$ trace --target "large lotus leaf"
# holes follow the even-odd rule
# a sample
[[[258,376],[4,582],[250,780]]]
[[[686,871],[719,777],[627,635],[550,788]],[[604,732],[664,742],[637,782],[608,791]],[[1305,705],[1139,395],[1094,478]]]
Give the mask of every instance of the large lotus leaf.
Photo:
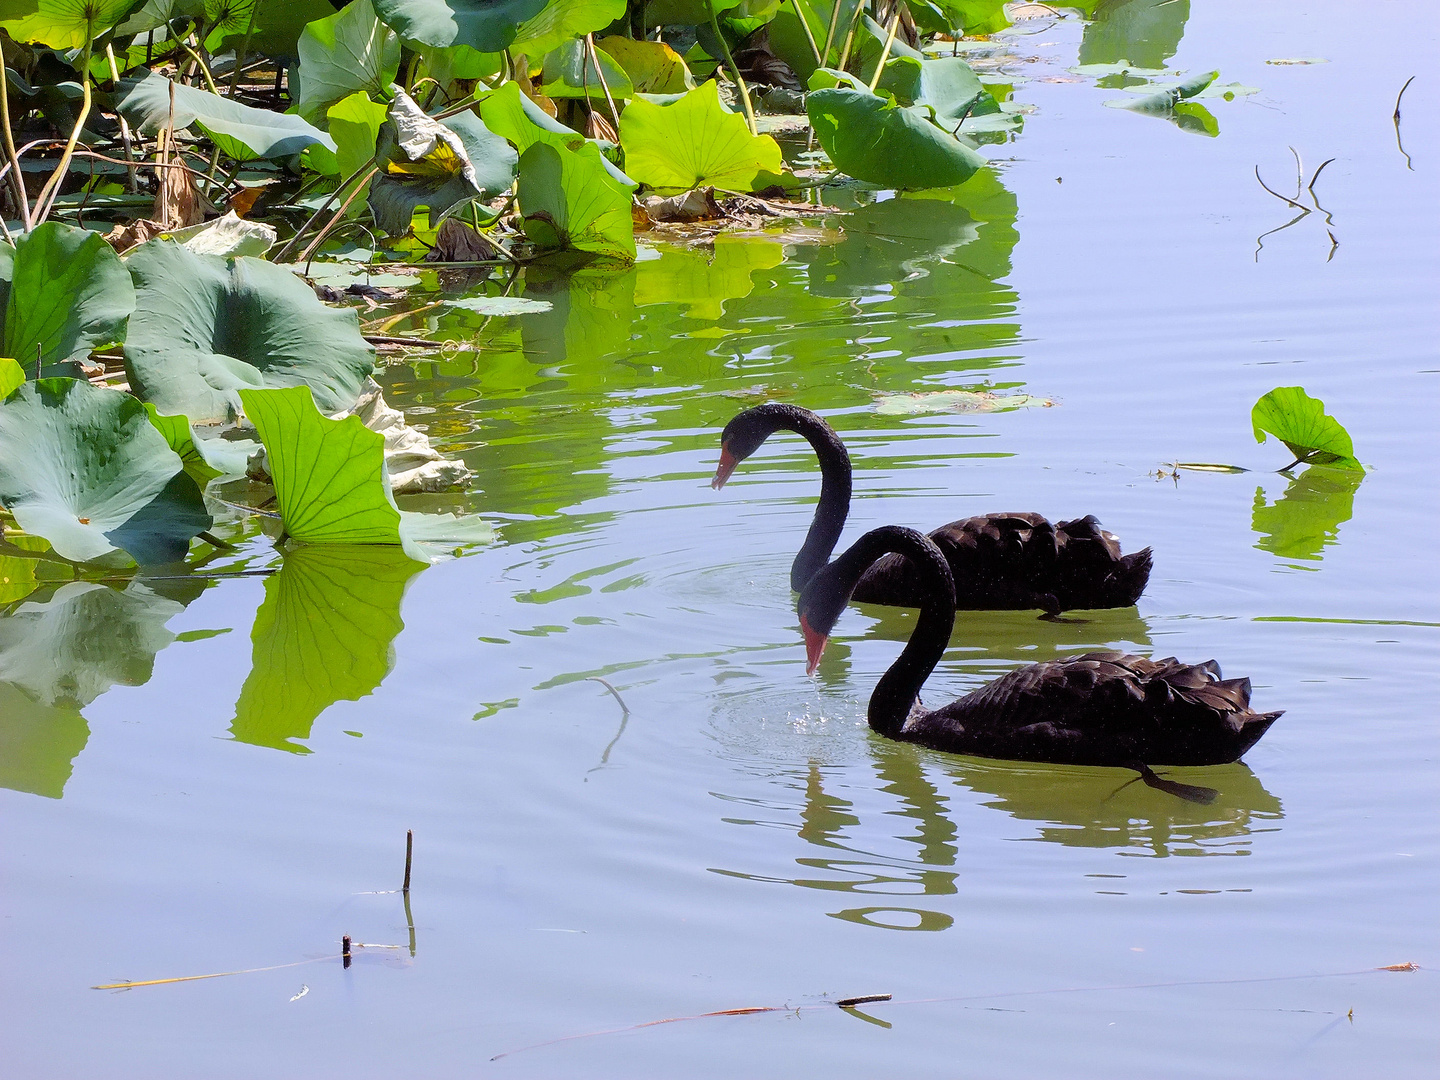
[[[171,562],[183,557],[192,538],[212,525],[199,490],[161,434],[151,424],[143,405],[130,395],[69,379],[43,379],[18,389],[0,407],[0,503],[10,510],[24,531],[46,538],[60,556],[77,561],[92,560],[120,547],[141,564]]]
[[[283,60],[292,60],[298,57],[298,42],[305,25],[334,15],[335,9],[328,0],[205,0],[205,24],[210,28],[205,41],[206,48],[213,53],[239,49],[248,45],[248,55],[260,54]]]
[[[1161,88],[1146,94],[1104,102],[1107,106],[1140,112],[1164,115],[1168,113],[1184,100],[1194,97],[1210,86],[1219,75],[1219,71],[1210,71],[1181,81],[1171,86]]]
[[[623,69],[637,92],[666,94],[683,93],[693,88],[695,83],[682,57],[668,45],[659,41],[638,41],[620,36],[608,36],[596,41],[598,48],[609,54]]]
[[[6,0],[0,25],[16,42],[39,43],[56,50],[79,49],[125,19],[140,0],[40,0],[36,3],[14,3]]]
[[[457,44],[467,46],[480,52],[500,52],[510,46],[523,23],[540,13],[546,7],[546,0],[373,0],[379,18],[404,38],[431,47],[446,47]]]
[[[371,0],[354,0],[333,16],[308,24],[297,43],[301,59],[294,71],[298,86],[297,108],[301,116],[318,124],[328,108],[359,91],[383,98],[397,74],[401,56],[401,45],[397,35],[377,19]]]
[[[1267,433],[1281,440],[1297,458],[1297,463],[1328,465],[1344,469],[1362,470],[1363,466],[1356,460],[1351,436],[1340,423],[1325,412],[1323,402],[1309,396],[1302,387],[1279,387],[1263,395],[1252,408],[1252,427],[1257,443],[1264,443]]]
[[[631,211],[631,187],[617,183],[606,173],[597,147],[589,142],[573,152],[539,142],[521,155],[517,191],[526,236],[542,248],[578,251],[634,262],[636,252]]]
[[[965,61],[955,56],[921,60],[909,57],[893,57],[887,63],[876,88],[893,93],[901,105],[928,105],[934,108],[938,122],[952,131],[962,118],[998,113],[1001,108]]]
[[[0,618],[0,682],[14,684],[43,705],[87,705],[115,684],[138,686],[150,679],[155,654],[175,639],[164,625],[183,610],[184,604],[157,594],[137,580],[121,591],[93,582],[76,581],[61,586],[47,602],[23,602],[9,616]]]
[[[995,34],[1011,25],[1005,11],[1005,0],[920,0],[909,5],[911,14],[917,26],[928,33],[945,32],[970,36]]]
[[[547,114],[519,90],[514,81],[506,83],[486,96],[480,104],[480,114],[488,129],[509,141],[521,155],[538,142],[548,144],[558,149],[575,150],[591,141]],[[634,181],[601,155],[606,172],[613,180],[632,189],[636,186]]]
[[[388,106],[374,102],[364,92],[357,92],[327,108],[327,129],[336,146],[335,154],[314,145],[306,153],[306,166],[328,175],[348,177],[372,162],[375,155],[379,133],[387,118]],[[361,212],[362,208],[357,200],[346,213],[352,216]]]
[[[205,0],[147,0],[134,10],[127,19],[116,27],[115,37],[122,38],[144,34],[165,26],[173,20],[203,17],[205,10]],[[155,44],[159,44],[161,38],[157,38]]]
[[[566,42],[607,27],[626,14],[626,0],[550,0],[545,6],[518,28],[515,39],[510,45],[512,55],[524,55],[537,60]]]
[[[14,247],[0,245],[0,355],[16,358],[32,376],[36,374],[37,349],[43,365],[83,359],[92,351],[124,339],[127,319],[135,308],[135,294],[127,272],[111,246],[97,233],[49,221],[16,240]]]
[[[378,226],[394,236],[408,232],[416,208],[428,207],[432,223],[443,213],[468,200],[489,197],[507,189],[513,181],[518,156],[503,138],[488,129],[483,121],[472,112],[461,112],[442,124],[427,115],[397,86],[387,122],[380,129],[374,160],[380,171],[372,181],[368,201]]]
[[[334,152],[335,144],[329,136],[299,116],[254,108],[150,73],[138,80],[122,79],[119,86],[126,92],[117,107],[130,123],[145,132],[154,133],[167,126],[170,119],[170,90],[174,88],[174,121],[177,130],[195,124],[228,156],[237,160],[289,157],[316,143]]]
[[[88,725],[74,705],[51,707],[35,701],[17,687],[0,681],[0,788],[59,799],[72,773],[74,760],[84,748],[88,740]]]
[[[225,422],[239,412],[239,388],[308,386],[329,413],[350,409],[374,366],[374,351],[361,337],[356,312],[327,306],[291,271],[257,258],[225,258],[197,255],[170,241],[156,240],[136,248],[126,260],[137,289],[139,310],[132,319],[125,345],[125,362],[132,389],[166,415],[183,414],[196,423]]]
[[[644,8],[644,19],[647,27],[656,27],[677,25],[690,26],[706,25],[709,21],[709,9],[706,0],[648,0]],[[745,0],[710,0],[715,12],[720,15],[739,6]],[[819,40],[823,41],[824,29],[822,25]]]
[[[661,106],[642,99],[634,100],[621,115],[620,132],[628,172],[639,181],[659,189],[689,189],[703,184],[734,191],[757,191],[773,184],[782,168],[781,148],[769,135],[752,136],[742,116],[726,111],[719,102],[717,83],[708,81],[670,105]]]
[[[503,53],[484,53],[463,45],[453,45],[446,48],[440,48],[418,45],[416,49],[424,64],[424,73],[438,82],[442,88],[450,87],[457,80],[475,81],[481,79],[490,80],[502,70],[504,63]]]
[[[221,475],[242,476],[246,473],[250,455],[260,449],[260,444],[252,440],[238,439],[232,440],[219,437],[197,438],[187,417],[181,416],[168,416],[160,414],[153,404],[146,402],[145,407],[152,423],[165,439],[167,443],[180,457],[185,471],[203,489],[209,480]]]
[[[572,39],[561,44],[543,58],[540,93],[549,98],[584,98],[604,104],[606,88],[615,100],[627,100],[634,96],[634,88],[623,68],[607,53],[597,49],[593,59],[585,42],[579,39]],[[594,58],[599,60],[598,69]]]
[[[801,12],[818,47],[823,47],[833,4],[817,3],[807,0],[787,0],[767,28],[767,37],[771,48],[797,75],[804,83],[817,68],[814,55],[796,12]],[[840,25],[848,26],[858,0],[841,0]],[[831,50],[830,61],[838,64],[840,45],[838,41]]]
[[[1352,517],[1354,496],[1364,477],[1363,471],[1348,469],[1309,469],[1292,479],[1279,499],[1272,505],[1266,505],[1264,488],[1257,488],[1252,513],[1252,528],[1260,536],[1255,546],[1286,559],[1319,560],[1325,547],[1338,541],[1338,527]]]
[[[947,187],[962,183],[986,163],[984,158],[930,121],[926,106],[904,107],[863,91],[837,88],[814,91],[808,95],[806,105],[815,134],[835,167],[854,178],[889,188],[916,189]]]
[[[394,664],[392,642],[403,626],[400,613],[402,597],[409,580],[424,567],[398,549],[362,545],[303,546],[286,553],[280,571],[265,582],[265,596],[252,628],[252,670],[241,690],[230,732],[238,741],[302,754],[309,750],[293,741],[309,738],[314,719],[339,700],[357,700],[374,692]]]

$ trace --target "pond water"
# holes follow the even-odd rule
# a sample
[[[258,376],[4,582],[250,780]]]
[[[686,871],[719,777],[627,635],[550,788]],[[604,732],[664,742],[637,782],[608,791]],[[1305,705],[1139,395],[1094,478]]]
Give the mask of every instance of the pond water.
[[[711,250],[658,243],[627,273],[528,271],[517,290],[553,310],[489,322],[463,312],[430,322],[453,353],[388,369],[386,396],[478,474],[465,503],[498,523],[500,542],[419,572],[382,554],[299,551],[271,577],[42,589],[0,619],[4,1072],[17,1077],[740,1076],[1432,1076],[1440,1056],[1440,736],[1434,707],[1440,624],[1436,561],[1440,96],[1433,74],[1440,21],[1431,5],[1185,1],[1110,5],[1106,21],[1027,19],[1002,44],[1030,114],[1019,138],[987,148],[997,170],[953,192],[913,198],[843,188],[825,197],[851,213],[785,236],[719,237]],[[926,695],[934,705],[1021,663],[1107,645],[1220,665],[1253,680],[1255,706],[1287,713],[1240,765],[1169,772],[1220,791],[1213,806],[1188,804],[1135,783],[1127,772],[958,758],[881,740],[864,725],[865,699],[914,623],[909,611],[852,607],[814,680],[808,679],[787,576],[819,489],[813,454],[794,436],[774,437],[719,494],[708,488],[725,420],[766,397],[805,405],[829,416],[856,459],[856,499],[845,537],[891,522],[927,527],[990,509],[1097,516],[1131,548],[1153,545],[1157,569],[1139,606],[1054,625],[1025,612],[964,613]],[[1220,72],[1260,93],[1208,103],[1218,137],[1101,104],[1119,93],[1067,68],[1120,59]],[[1348,426],[1368,473],[1276,475],[1284,448],[1252,439],[1249,406],[1270,387],[1299,384]],[[876,394],[950,389],[1020,391],[1054,403],[987,413],[878,414]],[[1262,240],[1295,212],[1256,183],[1293,191],[1295,146],[1325,208]],[[232,567],[274,568],[282,561],[251,519]],[[247,974],[110,993],[92,985],[247,970]],[[416,836],[409,904],[399,893],[407,828]],[[894,999],[847,1013],[833,999],[880,992]],[[1168,469],[1176,461],[1239,464],[1243,474]],[[631,1026],[759,1005],[778,1011]],[[1390,114],[1409,74],[1402,126],[1406,164]],[[368,945],[342,967],[341,934]]]

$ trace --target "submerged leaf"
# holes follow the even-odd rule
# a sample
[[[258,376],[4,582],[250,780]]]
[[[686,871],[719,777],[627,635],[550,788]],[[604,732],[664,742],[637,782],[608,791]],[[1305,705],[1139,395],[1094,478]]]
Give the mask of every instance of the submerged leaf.
[[[1323,402],[1309,396],[1302,387],[1279,387],[1262,396],[1252,409],[1252,427],[1257,443],[1264,443],[1267,432],[1282,441],[1298,459],[1297,463],[1329,465],[1344,469],[1363,470],[1363,466],[1356,460],[1350,435],[1340,423],[1325,412]]]
[[[135,308],[135,293],[123,264],[113,250],[98,233],[48,221],[16,240],[14,248],[0,243],[0,355],[15,358],[33,376],[39,349],[42,366],[83,359],[93,350],[124,339],[127,319]]]
[[[200,256],[173,242],[156,240],[136,248],[125,260],[137,287],[140,309],[131,321],[125,345],[125,361],[132,388],[166,415],[184,414],[194,423],[224,422],[238,413],[240,387],[308,385],[327,411],[343,411],[353,405],[374,365],[374,352],[360,334],[356,312],[326,306],[289,270],[260,259]]]
[[[120,547],[140,564],[172,562],[183,557],[193,537],[213,524],[194,481],[182,471],[182,463],[150,421],[142,404],[130,395],[69,379],[42,379],[17,389],[0,407],[0,503],[10,510],[24,531],[46,538],[60,556],[77,561],[92,560]]]
[[[744,192],[759,190],[774,184],[783,166],[779,145],[769,135],[751,136],[743,116],[725,111],[719,101],[717,83],[709,81],[669,105],[661,106],[642,99],[633,100],[621,116],[620,133],[628,173],[638,181],[660,189],[688,189],[703,185]]]

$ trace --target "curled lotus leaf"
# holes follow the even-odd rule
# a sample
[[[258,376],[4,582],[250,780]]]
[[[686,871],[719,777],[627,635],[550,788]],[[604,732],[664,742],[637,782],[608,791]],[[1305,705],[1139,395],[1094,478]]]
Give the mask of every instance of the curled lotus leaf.
[[[1297,457],[1297,463],[1327,465],[1344,469],[1363,470],[1363,466],[1355,459],[1352,439],[1344,427],[1326,412],[1322,401],[1312,397],[1301,387],[1278,387],[1261,396],[1252,409],[1252,427],[1257,443],[1263,443],[1268,435],[1276,436]]]
[[[200,424],[229,421],[240,411],[239,389],[246,387],[308,386],[328,412],[349,410],[374,366],[374,351],[361,336],[356,312],[325,306],[293,272],[259,258],[202,256],[170,241],[156,240],[137,247],[125,260],[136,286],[139,310],[131,320],[125,347],[125,362],[132,389],[166,415],[183,415]]]

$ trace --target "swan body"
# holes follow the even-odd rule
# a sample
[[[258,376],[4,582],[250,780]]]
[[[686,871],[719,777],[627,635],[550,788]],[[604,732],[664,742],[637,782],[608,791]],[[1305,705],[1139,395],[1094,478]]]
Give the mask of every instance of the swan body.
[[[1123,556],[1117,537],[1101,528],[1093,516],[1053,524],[1036,513],[993,513],[955,521],[928,534],[949,562],[955,586],[956,606],[962,609],[1041,609],[1052,616],[1066,610],[1131,606],[1135,603],[1147,583],[1152,563],[1150,548]],[[791,586],[797,593],[830,558],[846,521],[852,489],[852,470],[849,456],[838,436],[824,420],[808,410],[786,404],[770,403],[751,408],[733,418],[723,431],[721,459],[711,486],[721,488],[737,466],[778,429],[800,433],[815,449],[822,469],[822,492],[807,537],[792,565]],[[902,554],[893,553],[862,574],[852,597],[859,602],[918,608],[924,599],[920,577]]]
[[[1099,652],[1022,667],[939,709],[928,710],[919,704],[918,692],[948,645],[955,614],[945,598],[953,587],[948,559],[930,539],[911,529],[889,526],[870,532],[812,578],[799,597],[798,610],[807,645],[808,669],[813,673],[832,627],[866,569],[886,555],[901,554],[918,570],[924,600],[916,627],[900,656],[878,682],[867,709],[870,726],[883,735],[945,751],[995,758],[1137,768],[1155,765],[1210,765],[1236,761],[1261,737],[1282,713],[1257,713],[1249,708],[1249,679],[1224,680],[1215,661],[1190,666],[1170,657],[1159,661],[1118,652]]]

